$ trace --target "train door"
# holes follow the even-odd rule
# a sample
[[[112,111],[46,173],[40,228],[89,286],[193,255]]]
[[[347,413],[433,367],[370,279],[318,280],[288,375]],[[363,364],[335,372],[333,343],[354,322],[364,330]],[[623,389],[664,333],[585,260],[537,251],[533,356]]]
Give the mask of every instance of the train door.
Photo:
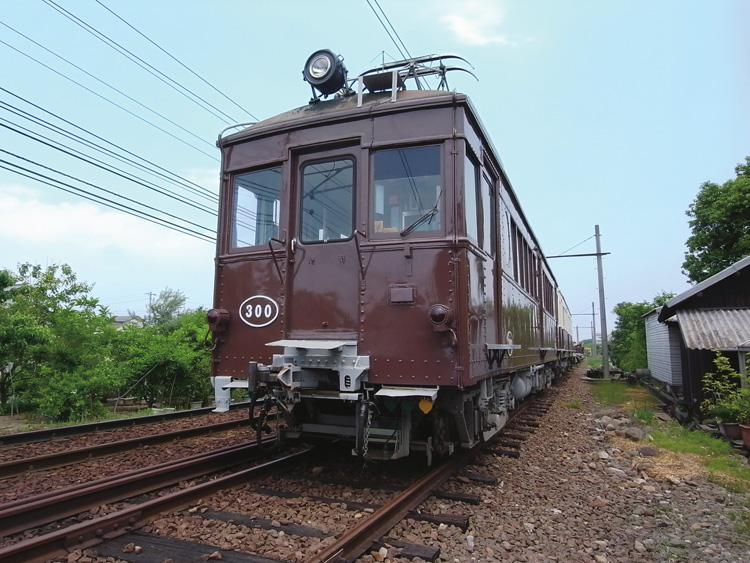
[[[338,151],[301,156],[296,157],[296,178],[293,190],[296,207],[296,220],[293,229],[290,252],[290,274],[286,305],[287,321],[286,332],[291,339],[328,338],[356,340],[358,325],[358,303],[360,280],[360,264],[355,236],[356,212],[356,156],[352,153]]]

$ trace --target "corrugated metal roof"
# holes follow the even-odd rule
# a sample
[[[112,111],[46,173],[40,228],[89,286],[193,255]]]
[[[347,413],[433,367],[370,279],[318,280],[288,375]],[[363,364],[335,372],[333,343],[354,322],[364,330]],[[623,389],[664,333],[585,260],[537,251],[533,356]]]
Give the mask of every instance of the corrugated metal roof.
[[[750,267],[750,255],[733,264],[724,270],[705,280],[699,283],[682,293],[667,301],[665,305],[659,312],[659,321],[662,322],[671,317],[676,311],[680,304],[726,278],[739,272],[746,268]]]
[[[739,348],[747,348],[750,341],[750,308],[729,308],[725,309],[693,309],[677,310],[676,315],[685,344],[688,349],[708,350],[712,349],[723,350],[735,350]]]

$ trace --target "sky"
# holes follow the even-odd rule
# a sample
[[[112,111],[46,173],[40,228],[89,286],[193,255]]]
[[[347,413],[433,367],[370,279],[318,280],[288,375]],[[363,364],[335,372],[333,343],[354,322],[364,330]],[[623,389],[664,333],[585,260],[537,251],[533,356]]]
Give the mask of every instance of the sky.
[[[450,88],[468,94],[477,110],[545,254],[593,253],[595,224],[601,231],[608,330],[614,327],[613,307],[620,302],[650,301],[663,291],[679,293],[690,287],[681,267],[690,233],[686,211],[705,181],[724,183],[750,152],[750,36],[746,33],[750,4],[745,0],[634,0],[630,2],[489,0],[441,1],[354,0],[350,2],[287,0],[0,0],[0,170],[0,267],[15,271],[19,263],[70,264],[80,280],[95,285],[91,293],[114,314],[144,313],[149,301],[167,287],[185,293],[190,308],[212,307],[215,246],[205,239],[213,237],[219,174],[218,132],[229,124],[267,118],[307,103],[311,93],[300,72],[311,52],[326,47],[343,56],[351,78],[380,62],[403,58],[376,14],[379,5],[409,54],[460,54],[472,64],[478,81],[463,73],[448,74]],[[590,337],[592,302],[599,322],[598,282],[595,257],[550,260],[581,339]],[[196,236],[171,230],[17,174],[20,166],[102,195],[81,180],[168,213]],[[75,157],[71,147],[109,163],[112,159],[58,135],[53,124],[90,138],[75,125],[153,164],[162,176],[141,174],[137,184]],[[159,80],[99,38],[108,38],[169,79]],[[180,87],[185,87],[211,106],[193,103]],[[133,170],[129,164],[119,163],[123,176]],[[28,116],[46,119],[52,125],[29,121]],[[167,197],[154,191],[166,187],[174,193]],[[52,147],[61,140],[67,153]]]

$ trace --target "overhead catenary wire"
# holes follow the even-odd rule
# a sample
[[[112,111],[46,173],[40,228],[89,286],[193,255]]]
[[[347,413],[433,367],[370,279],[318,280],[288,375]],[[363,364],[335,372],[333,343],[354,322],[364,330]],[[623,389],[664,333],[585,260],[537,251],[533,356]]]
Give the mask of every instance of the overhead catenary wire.
[[[149,42],[200,80],[216,92],[238,108],[257,121],[258,118],[238,103],[205,79],[166,50],[127,21],[105,5],[99,0],[94,0],[100,5]]]
[[[38,110],[114,148],[128,156],[117,155],[116,151],[108,149],[101,144],[90,141],[69,131],[64,132],[63,128],[8,103],[0,101],[0,105],[13,108],[14,112],[20,112],[25,117],[68,136],[69,135],[83,143],[87,143],[99,151],[128,162],[155,176],[159,177],[214,202],[218,201],[218,196],[213,192],[198,184],[162,167],[155,163],[72,122],[55,113],[48,110],[15,93],[0,86],[0,90]]]
[[[75,195],[82,198],[150,222],[154,223],[207,242],[215,242],[215,238],[193,230],[172,222],[129,207],[61,181],[32,171],[28,171],[24,168],[4,160],[0,158],[0,162],[8,165],[0,164],[0,168]]]
[[[0,120],[7,123],[0,123],[0,127],[4,128],[75,158],[103,170],[147,188],[186,205],[210,214],[215,214],[214,210],[191,200],[186,200],[173,192],[165,188],[161,188],[110,165],[108,165],[96,159],[78,154],[73,149],[56,146],[54,141],[38,133],[32,132],[15,124],[15,128],[8,124],[8,120],[0,118]],[[38,138],[42,136],[45,140]]]
[[[159,130],[180,142],[192,148],[218,162],[218,158],[182,139],[161,127],[129,110],[123,106],[98,93],[51,67],[4,41],[0,40],[1,43],[49,70],[84,89],[105,101],[115,106],[129,114]]]
[[[237,121],[202,98],[175,80],[168,76],[109,37],[73,14],[52,0],[42,0],[48,5],[78,25],[86,31],[156,78],[181,95],[228,124]],[[206,106],[212,108],[224,116],[228,121],[217,114]]]
[[[393,25],[385,12],[382,8],[377,0],[374,1],[380,11],[388,24],[387,27],[373,6],[370,0],[367,0],[368,4],[393,42],[399,52],[404,59],[413,58]],[[398,40],[397,43],[393,36],[395,35]],[[388,30],[389,26],[393,33],[393,34]],[[403,54],[405,50],[406,55]],[[403,47],[403,52],[401,48],[401,47]]]

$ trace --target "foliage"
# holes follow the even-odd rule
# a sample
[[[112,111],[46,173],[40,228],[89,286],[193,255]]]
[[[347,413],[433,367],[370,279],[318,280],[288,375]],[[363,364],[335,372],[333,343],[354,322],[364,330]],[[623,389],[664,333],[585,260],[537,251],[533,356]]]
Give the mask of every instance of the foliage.
[[[738,385],[741,376],[733,369],[728,358],[718,351],[714,351],[716,355],[713,362],[716,368],[716,372],[709,372],[704,375],[702,381],[702,388],[705,397],[701,404],[701,410],[704,415],[714,418],[722,422],[750,422],[750,389],[742,388]]]
[[[712,476],[711,480],[720,484],[725,487],[732,487],[739,491],[745,492],[750,490],[750,468],[741,462],[739,457],[735,455],[732,446],[725,440],[717,438],[706,432],[693,430],[682,426],[673,421],[666,423],[654,420],[655,427],[650,434],[655,446],[674,452],[699,456],[702,464]]]
[[[587,359],[587,365],[590,369],[591,368],[597,369],[602,367],[602,362],[601,357],[590,357],[588,358]]]
[[[735,169],[737,177],[720,185],[706,181],[701,187],[696,197],[686,213],[691,218],[689,224],[692,234],[686,241],[688,251],[682,266],[683,272],[691,282],[698,283],[721,271],[746,256],[750,255],[750,157],[746,157],[746,163],[738,165]]]
[[[66,264],[43,267],[26,263],[19,266],[17,276],[9,273],[0,280],[5,286],[0,293],[6,299],[0,308],[0,360],[5,364],[13,364],[5,385],[0,386],[0,404],[7,401],[10,375],[23,404],[52,419],[82,420],[101,411],[100,396],[113,388],[116,384],[108,374],[106,351],[114,333],[110,314],[89,295],[91,285],[78,281],[71,268]],[[7,284],[10,276],[15,284],[9,288]]]
[[[159,294],[155,300],[149,303],[146,319],[140,319],[143,324],[165,328],[170,328],[176,323],[181,311],[184,307],[187,300],[186,296],[182,292],[168,288],[164,288]],[[129,312],[132,318],[140,318],[132,312]]]
[[[161,292],[149,309],[149,323],[145,326],[130,326],[121,331],[115,330],[112,317],[90,294],[92,286],[77,280],[76,275],[67,264],[44,267],[23,263],[16,274],[0,270],[0,366],[12,366],[12,370],[0,369],[0,409],[5,409],[10,398],[10,383],[12,378],[17,404],[52,420],[77,422],[104,416],[103,399],[129,390],[138,397],[146,398],[151,406],[157,402],[178,406],[192,400],[202,400],[210,396],[211,388],[208,376],[210,356],[203,345],[207,327],[204,310],[179,313],[187,300],[181,292],[168,289]]]
[[[653,309],[663,305],[675,295],[671,293],[662,292],[650,302],[645,301],[638,303],[623,302],[616,305],[613,310],[617,316],[615,327],[610,336],[609,350],[613,364],[626,371],[632,372],[640,368],[648,368],[645,326],[644,315]]]
[[[208,376],[210,356],[203,343],[207,327],[204,310],[196,310],[176,317],[159,317],[165,324],[158,323],[143,327],[125,327],[119,334],[113,350],[114,363],[120,371],[126,393],[147,401],[151,408],[156,404],[179,406],[193,400],[204,400],[211,394],[211,388]]]

